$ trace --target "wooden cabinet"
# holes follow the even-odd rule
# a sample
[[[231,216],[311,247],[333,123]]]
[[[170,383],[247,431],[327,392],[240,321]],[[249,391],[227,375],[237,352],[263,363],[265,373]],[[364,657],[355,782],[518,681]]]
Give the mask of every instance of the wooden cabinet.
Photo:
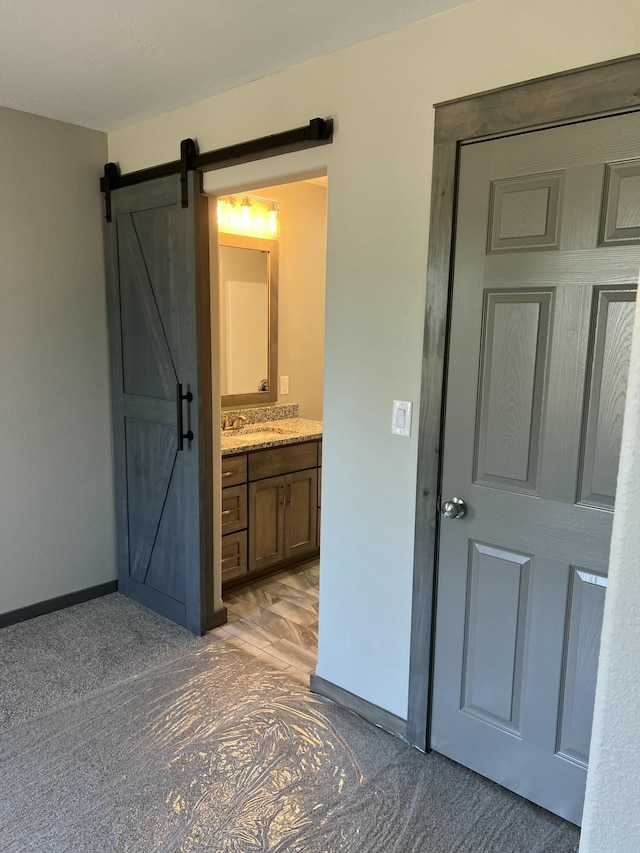
[[[233,486],[223,489],[222,498],[222,531],[223,535],[241,530],[247,528],[247,487],[245,483],[241,485]]]
[[[222,553],[221,558],[223,583],[246,575],[247,571],[247,455],[242,455],[222,458]]]
[[[305,469],[317,468],[318,461],[318,442],[312,441],[304,443],[290,445],[255,451],[249,454],[248,468],[249,472],[249,480],[253,481],[276,475],[281,475]]]
[[[322,440],[318,444],[318,500],[317,523],[317,547],[320,548],[321,520],[321,506],[322,484]]]
[[[247,531],[244,530],[222,536],[222,550],[221,557],[223,582],[243,577],[247,574]]]
[[[285,559],[307,554],[317,549],[317,516],[318,502],[317,469],[296,472],[286,476],[285,490],[286,494],[285,507]]]
[[[251,483],[249,487],[249,514],[252,526],[249,541],[249,566],[251,570],[269,567],[284,560],[285,477],[275,477]]]
[[[312,441],[298,444],[254,451],[234,457],[223,457],[223,560],[222,575],[223,583],[230,581],[238,582],[251,574],[286,566],[318,552],[318,442]]]
[[[279,562],[317,550],[317,469],[315,468],[249,483],[249,571],[265,568]]]
[[[244,483],[246,483],[248,466],[246,454],[236,456],[231,456],[223,457],[222,462],[222,484],[223,488]]]

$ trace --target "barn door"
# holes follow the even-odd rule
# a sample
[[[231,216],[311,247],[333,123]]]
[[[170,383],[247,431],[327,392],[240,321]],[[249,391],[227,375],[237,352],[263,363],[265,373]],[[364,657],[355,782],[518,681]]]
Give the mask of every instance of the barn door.
[[[107,283],[110,336],[119,591],[199,635],[205,629],[205,573],[209,571],[206,542],[201,545],[201,533],[208,525],[199,508],[209,503],[200,493],[201,454],[209,458],[205,444],[212,441],[202,409],[210,404],[210,392],[201,378],[208,375],[208,325],[200,334],[201,389],[199,385],[196,302],[208,318],[208,282],[199,281],[199,270],[208,268],[205,206],[200,203],[198,175],[190,174],[190,207],[181,208],[178,175],[112,191],[112,221],[106,224]]]
[[[464,146],[461,156],[444,447],[432,728],[432,748],[576,823],[580,824],[588,760],[602,613],[607,584],[607,567],[640,252],[640,116],[634,114]]]

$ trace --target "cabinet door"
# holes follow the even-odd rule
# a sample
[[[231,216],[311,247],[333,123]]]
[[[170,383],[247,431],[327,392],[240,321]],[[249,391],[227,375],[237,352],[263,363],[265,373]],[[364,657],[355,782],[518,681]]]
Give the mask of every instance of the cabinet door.
[[[285,548],[285,559],[317,549],[317,511],[318,507],[317,468],[292,473],[286,476]]]
[[[284,540],[285,478],[281,476],[250,483],[249,488],[249,571],[260,569],[282,561],[285,556]]]

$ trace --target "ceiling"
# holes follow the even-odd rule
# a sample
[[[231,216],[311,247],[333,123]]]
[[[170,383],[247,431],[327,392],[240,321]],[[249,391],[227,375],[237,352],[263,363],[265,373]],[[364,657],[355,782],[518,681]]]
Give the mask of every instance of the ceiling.
[[[199,100],[353,44],[402,27],[471,0],[56,0],[0,0],[0,105],[104,131],[113,130]]]

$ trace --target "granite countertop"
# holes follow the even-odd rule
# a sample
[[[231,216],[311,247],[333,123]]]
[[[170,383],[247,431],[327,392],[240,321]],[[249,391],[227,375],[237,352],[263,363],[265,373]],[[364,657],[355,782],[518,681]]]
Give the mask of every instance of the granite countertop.
[[[270,448],[306,441],[322,439],[322,422],[296,417],[249,423],[239,430],[222,430],[221,435],[221,446],[222,456],[227,456],[251,450]]]

